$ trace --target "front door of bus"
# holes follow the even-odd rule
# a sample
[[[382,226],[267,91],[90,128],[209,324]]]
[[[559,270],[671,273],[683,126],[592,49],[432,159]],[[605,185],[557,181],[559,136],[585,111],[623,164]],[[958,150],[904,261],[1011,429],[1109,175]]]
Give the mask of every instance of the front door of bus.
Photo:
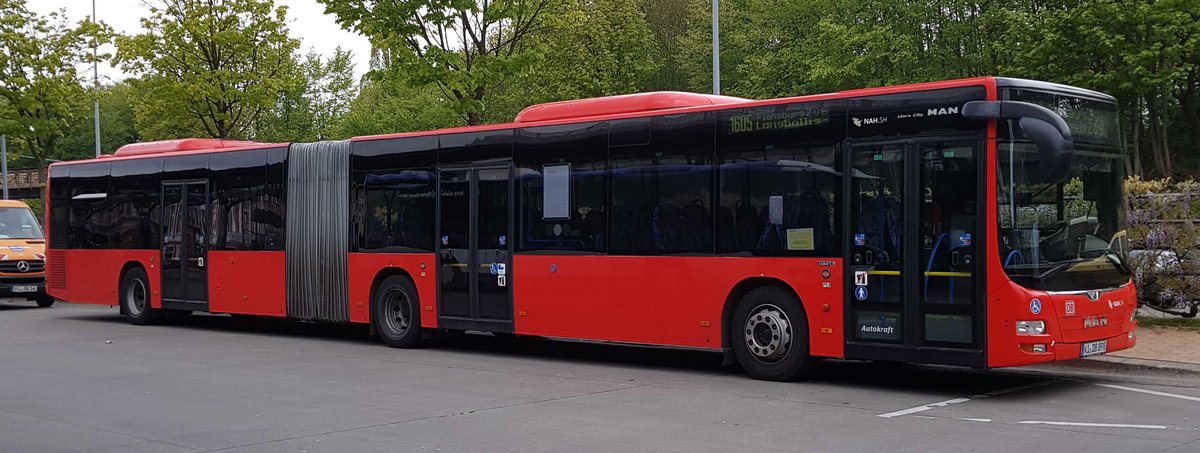
[[[981,265],[979,218],[980,139],[973,137],[856,144],[850,147],[851,185],[849,229],[851,243],[847,269],[848,330],[847,357],[982,366],[983,314],[980,303]]]
[[[180,181],[162,183],[162,226],[163,238],[161,254],[161,281],[163,302],[168,305],[183,304],[166,308],[205,309],[207,302],[207,245],[209,222],[208,181]]]
[[[438,235],[439,328],[482,330],[497,332],[512,332],[510,199],[511,189],[510,180],[511,166],[455,168],[440,171]]]

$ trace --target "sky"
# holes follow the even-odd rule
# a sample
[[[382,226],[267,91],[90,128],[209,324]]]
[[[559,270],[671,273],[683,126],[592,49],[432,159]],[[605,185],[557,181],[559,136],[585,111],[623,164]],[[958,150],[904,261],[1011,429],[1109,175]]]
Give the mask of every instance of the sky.
[[[323,55],[331,55],[337,46],[353,52],[356,75],[361,76],[368,68],[370,45],[366,37],[341,29],[334,16],[324,14],[324,7],[315,0],[275,0],[275,4],[287,6],[288,28],[292,37],[301,39],[300,52],[305,54],[311,48]],[[95,0],[97,19],[106,23],[118,33],[127,34],[136,34],[142,31],[140,19],[148,14],[149,8],[146,4],[157,0]],[[72,23],[85,19],[92,14],[92,2],[88,0],[27,0],[26,4],[30,10],[43,15],[59,10],[65,10],[66,15]],[[98,69],[102,83],[120,80],[129,76],[110,64],[101,63]],[[112,45],[100,48],[101,52],[113,53]],[[92,72],[89,67],[87,73],[89,80]]]

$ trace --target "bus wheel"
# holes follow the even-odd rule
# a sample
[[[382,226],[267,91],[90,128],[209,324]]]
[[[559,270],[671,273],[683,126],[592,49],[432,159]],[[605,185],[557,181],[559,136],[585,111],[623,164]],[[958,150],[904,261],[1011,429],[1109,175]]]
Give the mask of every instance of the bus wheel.
[[[47,308],[53,306],[55,302],[54,298],[50,296],[39,296],[36,300],[38,307]]]
[[[790,292],[778,287],[765,286],[750,291],[739,302],[733,314],[729,328],[734,351],[739,363],[752,378],[775,381],[789,381],[800,377],[810,366],[807,324],[807,319],[799,300]]]
[[[150,290],[149,281],[145,271],[139,267],[134,267],[124,273],[120,287],[120,300],[121,308],[127,321],[136,325],[143,325],[150,324],[153,319],[153,310],[150,306]]]
[[[421,336],[421,330],[418,307],[417,291],[410,280],[398,274],[385,278],[378,287],[373,297],[371,322],[379,336],[387,346],[399,348],[415,347]]]

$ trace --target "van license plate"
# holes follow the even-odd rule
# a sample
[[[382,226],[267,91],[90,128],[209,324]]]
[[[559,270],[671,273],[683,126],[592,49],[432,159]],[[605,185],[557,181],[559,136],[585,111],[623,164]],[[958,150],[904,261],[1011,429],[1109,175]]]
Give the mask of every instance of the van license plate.
[[[12,286],[12,292],[16,293],[37,292],[37,286]]]
[[[1100,341],[1090,342],[1082,344],[1080,357],[1085,357],[1103,354],[1107,351],[1107,340],[1102,340]]]

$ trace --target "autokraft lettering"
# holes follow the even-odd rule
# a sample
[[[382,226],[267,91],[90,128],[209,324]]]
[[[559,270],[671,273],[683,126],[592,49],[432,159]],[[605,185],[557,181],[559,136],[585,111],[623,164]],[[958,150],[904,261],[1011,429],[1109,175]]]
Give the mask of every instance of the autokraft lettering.
[[[1111,300],[1107,302],[1110,309],[1114,309],[1125,306],[1124,305],[1124,301],[1122,300]]]
[[[882,326],[862,325],[859,331],[866,333],[872,333],[888,335],[893,335],[895,331],[894,326]]]
[[[1108,316],[1091,316],[1083,318],[1083,328],[1103,327],[1108,325]]]

